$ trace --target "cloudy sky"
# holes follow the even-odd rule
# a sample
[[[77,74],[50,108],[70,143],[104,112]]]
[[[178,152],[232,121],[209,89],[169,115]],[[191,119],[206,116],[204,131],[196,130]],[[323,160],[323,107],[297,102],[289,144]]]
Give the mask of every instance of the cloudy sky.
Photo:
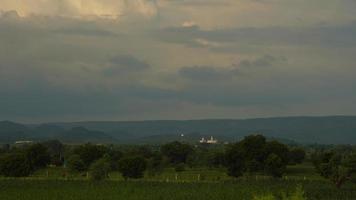
[[[156,0],[0,0],[0,120],[13,120],[21,122],[72,121],[93,120],[198,119],[207,118],[247,118],[276,116],[325,115],[356,115],[356,1],[351,0]]]

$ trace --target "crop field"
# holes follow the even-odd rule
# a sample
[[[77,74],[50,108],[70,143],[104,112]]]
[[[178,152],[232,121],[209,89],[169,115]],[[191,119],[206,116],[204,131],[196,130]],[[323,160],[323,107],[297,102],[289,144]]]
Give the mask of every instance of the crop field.
[[[273,195],[278,199],[285,195],[287,196],[293,193],[299,185],[304,191],[306,199],[311,200],[352,200],[356,199],[356,184],[349,183],[338,189],[328,181],[319,177],[313,171],[310,165],[289,166],[287,175],[282,179],[274,179],[261,176],[245,176],[237,180],[227,177],[223,170],[194,169],[190,169],[184,172],[177,173],[172,169],[165,170],[162,174],[151,177],[147,175],[142,179],[136,181],[130,180],[125,182],[118,173],[112,173],[107,181],[93,182],[86,179],[85,174],[74,174],[69,178],[62,178],[63,170],[56,168],[38,171],[33,177],[25,178],[8,179],[2,178],[0,181],[0,200],[63,200],[141,200],[188,200],[192,199],[213,200],[226,200],[253,199],[257,196],[262,196]]]
[[[276,197],[292,193],[298,185],[303,185],[307,199],[314,200],[327,200],[331,199],[350,200],[355,199],[356,195],[356,185],[345,185],[340,191],[326,182],[315,181],[311,182],[289,181],[242,181],[214,183],[173,183],[142,181],[107,181],[101,182],[77,181],[43,180],[23,180],[18,179],[14,180],[4,180],[0,181],[0,199],[7,200],[46,200],[50,199],[57,200],[115,200],[147,200],[183,200],[187,199],[222,200],[251,199],[255,196],[274,194]]]

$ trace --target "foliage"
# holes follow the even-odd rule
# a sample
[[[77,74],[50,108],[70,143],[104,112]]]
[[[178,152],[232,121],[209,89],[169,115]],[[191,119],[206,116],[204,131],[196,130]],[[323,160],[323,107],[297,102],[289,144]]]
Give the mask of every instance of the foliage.
[[[7,154],[2,156],[0,160],[0,174],[6,177],[23,177],[28,176],[32,173],[31,167],[25,154],[21,153],[14,153],[10,154]]]
[[[110,164],[106,159],[102,158],[103,159],[100,159],[91,164],[90,168],[89,169],[90,176],[92,180],[98,181],[104,179],[108,177],[108,173],[110,172]]]
[[[218,151],[213,151],[215,152],[211,152],[208,156],[208,161],[207,165],[210,167],[219,167],[224,166],[225,162],[225,157],[224,152]]]
[[[51,159],[50,163],[56,166],[61,166],[63,163],[63,156],[64,146],[60,141],[56,140],[52,140],[41,143],[48,149],[48,153],[50,154]]]
[[[329,179],[330,180],[334,183],[337,188],[339,188],[347,181],[352,179],[352,175],[356,173],[356,159],[354,154],[350,155],[345,155],[339,154],[335,152],[322,152],[313,155],[313,162],[315,166],[315,167],[320,174],[322,176]]]
[[[1,172],[4,176],[13,177],[19,177],[28,176],[32,173],[37,170],[45,167],[49,164],[50,160],[50,156],[48,152],[46,147],[40,144],[34,144],[24,149],[20,149],[12,152],[7,153],[3,155],[0,161],[0,167]]]
[[[68,168],[72,171],[81,172],[81,171],[85,171],[86,169],[84,162],[82,161],[79,155],[74,155],[76,154],[72,155],[68,158],[67,163],[66,163]]]
[[[175,171],[177,172],[181,172],[185,171],[186,166],[185,165],[184,163],[180,163],[175,166]]]
[[[242,176],[244,172],[254,173],[257,172],[266,172],[270,175],[277,177],[281,177],[285,171],[285,169],[288,163],[288,156],[289,150],[287,146],[276,141],[267,142],[265,137],[261,135],[253,135],[245,137],[242,141],[229,146],[228,147],[225,154],[225,165],[228,169],[228,173],[230,176],[237,177]]]
[[[35,145],[31,145],[28,149],[25,150],[25,156],[28,161],[27,161],[31,169],[31,171],[34,171],[47,166],[50,162],[50,155],[47,148],[44,145],[40,144],[33,144]]]
[[[107,153],[102,157],[105,157],[110,164],[111,170],[118,170],[118,164],[119,160],[123,157],[123,153],[120,150],[114,149],[110,150],[109,149],[108,153]]]
[[[192,153],[193,153],[193,148],[188,144],[181,143],[176,141],[176,142],[169,143],[164,145],[161,147],[161,151],[163,154],[163,155],[167,156],[172,164],[186,163],[187,161],[188,156]]]
[[[246,163],[246,167],[249,172],[255,172],[263,170],[263,164],[266,157],[266,153],[265,149],[266,143],[266,139],[264,136],[260,135],[252,135],[245,137],[241,142],[240,140],[241,149],[243,152]]]
[[[88,143],[87,144],[79,146],[75,149],[74,150],[74,154],[75,154],[79,155],[80,159],[84,162],[85,169],[88,169],[91,164],[95,161],[103,157],[103,156],[107,151],[107,149],[103,146],[99,145],[95,145]]]
[[[265,148],[265,152],[267,156],[265,159],[271,155],[269,154],[274,154],[278,156],[281,160],[284,165],[286,166],[289,162],[289,150],[287,146],[277,141],[269,141],[271,142],[267,142]]]
[[[119,162],[119,170],[124,178],[126,179],[130,178],[139,179],[137,178],[142,178],[144,174],[143,174],[146,169],[147,163],[146,165],[146,161],[144,158],[137,156],[133,156],[135,157],[126,157],[122,158]]]
[[[228,175],[234,177],[238,177],[242,176],[244,171],[245,171],[245,164],[246,160],[245,155],[243,148],[243,147],[240,143],[236,143],[236,144],[229,146],[226,152],[225,157],[225,164],[227,168],[228,172]]]
[[[289,164],[300,164],[305,160],[306,154],[305,150],[301,148],[294,148],[289,151]]]
[[[164,165],[162,155],[158,153],[156,153],[148,160],[147,167],[148,173],[150,176],[154,176],[162,173],[164,169]]]
[[[265,169],[266,173],[274,177],[282,177],[283,173],[284,174],[286,167],[286,165],[284,164],[282,159],[277,155],[273,153],[267,157],[267,158],[265,162]]]

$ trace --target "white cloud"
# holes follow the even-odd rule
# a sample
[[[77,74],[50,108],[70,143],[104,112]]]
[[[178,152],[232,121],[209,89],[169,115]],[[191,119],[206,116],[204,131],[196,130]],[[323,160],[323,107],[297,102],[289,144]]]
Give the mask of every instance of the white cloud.
[[[62,1],[54,0],[1,0],[0,9],[3,12],[12,10],[17,12],[20,16],[24,17],[33,15],[46,16],[56,16],[76,18],[100,18],[119,19],[123,16],[134,14],[140,15],[144,17],[151,17],[156,15],[157,11],[156,3],[154,1],[146,0],[60,0]]]

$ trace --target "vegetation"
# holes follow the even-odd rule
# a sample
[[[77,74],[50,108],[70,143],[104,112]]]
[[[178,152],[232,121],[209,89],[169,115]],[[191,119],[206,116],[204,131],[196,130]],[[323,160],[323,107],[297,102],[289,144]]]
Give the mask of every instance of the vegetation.
[[[97,145],[88,143],[81,145],[64,145],[57,141],[50,141],[36,144],[21,146],[5,146],[0,151],[0,199],[116,199],[190,199],[235,199],[236,195],[244,199],[276,199],[280,200],[319,199],[356,199],[356,186],[355,181],[356,163],[355,148],[351,146],[289,146],[273,140],[269,140],[261,135],[250,135],[238,142],[226,145],[192,145],[182,142],[173,142],[163,145],[150,146],[130,145]],[[15,185],[23,186],[19,196],[13,192]],[[39,193],[45,188],[46,193]],[[15,177],[26,177],[19,180]],[[45,195],[52,195],[51,198]]]
[[[144,158],[136,156],[137,157],[128,157],[122,158],[119,162],[119,170],[122,174],[122,175],[125,179],[132,178],[136,179],[141,178],[144,176],[144,172],[146,169],[146,162]]]
[[[225,159],[226,159],[225,165],[227,166],[228,172],[230,176],[238,177],[242,176],[244,172],[255,173],[265,173],[274,177],[282,177],[285,171],[286,167],[289,162],[289,150],[287,146],[283,144],[276,141],[271,141],[267,142],[265,137],[261,135],[252,135],[247,137],[246,137],[241,141],[230,146],[227,151]]]
[[[353,154],[349,154],[342,152],[332,151],[334,152],[320,152],[313,155],[313,161],[316,169],[320,175],[330,180],[335,184],[338,189],[347,181],[352,180],[354,176],[353,176],[356,172],[356,154],[352,153]]]
[[[110,164],[106,159],[102,158],[94,162],[90,167],[90,173],[91,179],[97,181],[102,180],[106,178],[107,178],[111,168],[110,165]]]

